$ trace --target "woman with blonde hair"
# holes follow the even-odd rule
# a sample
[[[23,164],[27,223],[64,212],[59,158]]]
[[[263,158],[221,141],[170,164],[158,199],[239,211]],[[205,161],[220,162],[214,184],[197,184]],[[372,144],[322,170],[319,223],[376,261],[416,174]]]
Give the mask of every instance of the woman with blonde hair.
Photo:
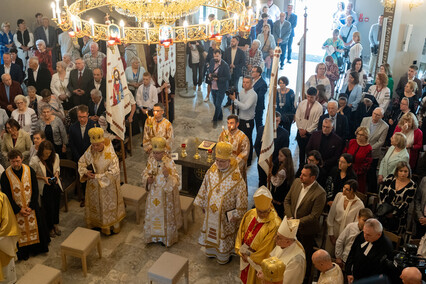
[[[353,38],[352,36],[353,43],[350,48],[349,51],[349,59],[352,63],[355,58],[359,58],[361,57],[363,48],[361,44],[361,39],[360,34],[358,31],[353,33]]]
[[[14,99],[14,101],[17,107],[11,114],[11,118],[15,119],[18,122],[22,129],[29,133],[31,135],[34,133],[37,128],[37,126],[38,118],[36,113],[33,109],[28,107],[28,98],[22,95],[17,95]]]
[[[394,133],[401,132],[406,136],[407,140],[407,145],[406,147],[409,153],[409,160],[410,166],[414,169],[417,163],[419,152],[422,147],[423,133],[418,127],[419,126],[418,121],[416,117],[413,113],[409,112],[402,116],[398,124],[395,129]]]
[[[416,113],[419,105],[419,98],[417,98],[416,93],[417,87],[418,87],[416,82],[412,81],[408,81],[404,88],[404,97],[408,99],[409,101],[409,106],[410,110],[412,113]]]
[[[388,82],[387,86],[390,90],[390,97],[392,98],[393,91],[394,85],[394,81],[392,77],[392,73],[390,65],[387,63],[383,64],[382,64],[379,69],[379,72],[382,73],[386,74],[388,78]]]
[[[368,90],[368,93],[373,96],[374,96],[378,103],[380,107],[381,107],[386,111],[389,105],[390,101],[390,90],[387,86],[388,82],[388,78],[386,74],[382,73],[377,73],[376,78],[375,85],[370,86]]]
[[[318,63],[316,67],[315,72],[316,74],[311,76],[306,82],[305,84],[305,88],[306,90],[310,88],[311,87],[315,87],[315,88],[319,85],[324,85],[325,89],[325,94],[328,101],[331,97],[331,85],[329,80],[326,76],[325,73],[326,75],[327,68],[325,63]]]
[[[378,179],[378,183],[382,183],[384,178],[386,178],[389,174],[393,173],[396,168],[397,164],[402,161],[409,162],[409,154],[406,148],[407,144],[407,140],[405,135],[400,132],[395,132],[391,138],[391,146],[387,151],[380,164],[379,171]]]
[[[4,22],[1,24],[0,39],[0,52],[1,64],[4,64],[3,59],[3,54],[9,52],[10,48],[12,48],[14,45],[13,39],[13,35],[10,30],[10,23],[8,22]]]

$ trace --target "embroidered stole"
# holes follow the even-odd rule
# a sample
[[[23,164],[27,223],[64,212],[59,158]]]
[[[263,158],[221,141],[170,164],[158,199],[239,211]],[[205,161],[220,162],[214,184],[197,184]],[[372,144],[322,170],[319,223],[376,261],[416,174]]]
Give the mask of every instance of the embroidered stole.
[[[12,193],[12,197],[17,205],[22,208],[28,208],[30,202],[32,193],[31,176],[31,172],[29,166],[22,164],[23,170],[21,180],[16,176],[11,167],[7,167],[6,174],[9,181]],[[19,240],[19,246],[21,247],[30,245],[35,244],[40,242],[38,230],[38,226],[34,209],[32,209],[31,213],[25,217],[20,214],[16,214],[17,223],[21,233]]]
[[[163,188],[159,186],[156,186],[157,181],[156,180],[160,178],[158,174],[162,172],[163,164],[155,161],[156,165],[157,177],[156,175],[154,183],[150,185],[151,190],[149,192],[151,203],[149,207],[151,211],[151,217],[152,215],[151,224],[151,237],[166,237],[166,233],[165,226],[166,228],[165,220],[166,216],[165,211],[166,207],[165,200],[165,193]],[[157,166],[161,165],[161,167]]]
[[[245,233],[243,240],[243,244],[245,244],[249,246],[250,247],[258,233],[261,229],[263,227],[264,223],[258,223],[256,217],[253,217],[252,221],[250,223],[246,232]],[[240,278],[243,283],[247,283],[248,275],[249,270],[250,266],[248,263],[243,263],[241,260],[241,264],[246,266],[244,267],[240,267]]]

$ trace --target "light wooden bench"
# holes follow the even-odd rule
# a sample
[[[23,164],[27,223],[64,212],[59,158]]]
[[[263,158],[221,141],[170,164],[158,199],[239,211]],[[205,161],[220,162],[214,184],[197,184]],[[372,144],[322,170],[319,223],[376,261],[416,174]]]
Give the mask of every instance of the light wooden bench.
[[[62,267],[65,272],[67,268],[66,255],[70,255],[76,257],[81,258],[83,271],[84,276],[87,276],[87,265],[86,258],[88,254],[92,251],[96,245],[100,259],[102,256],[100,237],[100,232],[80,227],[77,227],[67,238],[61,245]]]
[[[23,276],[17,281],[17,284],[58,284],[62,283],[62,276],[60,270],[40,264],[36,264],[32,269]]]
[[[170,284],[174,284],[178,282],[182,275],[184,275],[185,283],[188,284],[189,282],[189,270],[188,259],[168,252],[164,252],[160,257],[151,267],[148,271],[148,278],[150,284],[154,281],[158,283]]]
[[[194,208],[193,201],[194,203],[194,198],[181,195],[180,196],[180,203],[183,219],[184,232],[186,233],[188,228],[188,221],[189,215],[191,212],[192,216],[192,222],[196,221],[195,220],[194,212]]]
[[[121,189],[124,201],[127,206],[134,206],[136,210],[136,223],[139,224],[140,222],[140,212],[141,206],[143,203],[145,199],[147,194],[144,188],[124,183],[121,187]]]

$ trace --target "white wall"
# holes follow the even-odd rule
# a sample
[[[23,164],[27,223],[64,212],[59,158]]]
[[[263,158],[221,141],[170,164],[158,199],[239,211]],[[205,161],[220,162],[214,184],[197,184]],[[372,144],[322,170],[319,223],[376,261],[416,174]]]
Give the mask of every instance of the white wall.
[[[17,27],[16,21],[21,18],[24,19],[29,28],[34,21],[35,23],[35,13],[39,12],[50,18],[52,17],[52,11],[50,7],[51,1],[47,0],[0,0],[0,22],[4,22],[6,21],[11,23],[11,30],[15,31]]]

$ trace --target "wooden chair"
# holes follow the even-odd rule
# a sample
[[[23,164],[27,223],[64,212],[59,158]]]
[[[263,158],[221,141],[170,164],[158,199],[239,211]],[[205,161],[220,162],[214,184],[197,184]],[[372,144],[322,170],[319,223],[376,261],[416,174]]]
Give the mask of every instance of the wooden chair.
[[[71,160],[64,159],[60,159],[60,169],[61,167],[60,177],[63,188],[64,200],[64,204],[65,212],[68,212],[68,191],[72,189],[73,190],[78,189],[79,192],[80,185],[79,180],[78,167],[77,163]]]
[[[383,230],[384,235],[390,239],[388,240],[391,240],[394,245],[395,243],[395,250],[398,250],[400,245],[401,240],[401,236],[399,236],[393,233]]]
[[[367,204],[368,202],[367,195],[362,193],[358,191],[355,193],[358,198],[360,198],[360,199],[364,204],[364,205],[366,208],[368,204]]]
[[[36,264],[33,268],[18,280],[17,284],[25,284],[29,283],[34,284],[58,284],[62,283],[62,275],[60,270],[47,266],[40,264]]]

